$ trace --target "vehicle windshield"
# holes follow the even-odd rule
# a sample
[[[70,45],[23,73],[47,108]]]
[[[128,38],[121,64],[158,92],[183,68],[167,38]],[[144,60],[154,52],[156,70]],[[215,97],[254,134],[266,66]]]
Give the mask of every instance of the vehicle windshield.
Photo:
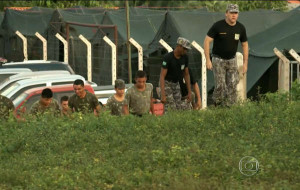
[[[70,72],[71,74],[75,74],[71,67],[67,64],[59,63],[55,63],[56,62],[52,63],[33,63],[15,64],[7,64],[3,65],[3,67],[8,68],[27,68],[32,70],[33,71],[43,71],[60,70],[64,70]]]
[[[2,92],[1,95],[6,96],[7,96],[13,91],[21,85],[16,82],[12,84],[11,83],[10,87],[9,87]]]
[[[0,81],[2,81],[10,77],[11,76],[16,74],[14,73],[10,73],[6,74],[0,74]]]
[[[9,78],[7,78],[2,81],[1,79],[0,83],[0,86],[7,82],[8,80],[9,82]]]
[[[13,103],[15,107],[19,106],[21,102],[27,98],[28,94],[27,93],[23,93],[19,96],[14,100],[13,99]]]
[[[5,85],[5,83],[0,85],[0,94],[10,87],[11,85],[18,81],[20,80],[17,80],[13,81],[7,80],[8,82],[7,81]]]

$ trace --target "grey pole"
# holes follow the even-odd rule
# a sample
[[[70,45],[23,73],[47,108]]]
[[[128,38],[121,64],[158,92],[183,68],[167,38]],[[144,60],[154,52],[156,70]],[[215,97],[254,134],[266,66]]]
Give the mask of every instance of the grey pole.
[[[127,41],[128,57],[128,71],[129,83],[132,83],[132,75],[131,58],[131,43],[129,42],[130,36],[130,28],[129,11],[129,5],[128,0],[126,0],[126,7],[125,5],[126,9],[126,19],[127,35]]]

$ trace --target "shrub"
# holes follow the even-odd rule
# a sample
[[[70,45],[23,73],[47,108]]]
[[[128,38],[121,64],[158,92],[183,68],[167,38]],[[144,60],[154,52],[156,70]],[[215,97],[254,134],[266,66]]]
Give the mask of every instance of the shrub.
[[[295,98],[291,101],[279,94],[273,94],[259,102],[248,102],[228,108],[211,108],[206,110],[185,112],[170,112],[162,117],[148,116],[141,118],[132,116],[122,117],[117,117],[104,113],[98,118],[91,115],[76,114],[69,118],[55,118],[48,116],[37,119],[31,118],[22,123],[11,120],[0,123],[0,189],[272,189],[299,189],[300,174],[299,145],[300,134],[299,127],[299,99]],[[259,171],[252,176],[245,176],[239,170],[239,161],[245,156],[254,156],[259,163]]]

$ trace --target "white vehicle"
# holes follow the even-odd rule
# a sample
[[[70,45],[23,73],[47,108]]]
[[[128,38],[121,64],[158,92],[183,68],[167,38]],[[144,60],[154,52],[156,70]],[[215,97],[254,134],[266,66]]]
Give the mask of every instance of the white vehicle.
[[[17,62],[13,62],[5,63],[0,66],[0,70],[6,68],[27,68],[32,70],[33,71],[40,71],[59,70],[64,70],[68,71],[72,74],[76,74],[75,73],[68,63],[56,61],[35,60],[34,60],[27,60],[29,61]]]
[[[32,70],[27,68],[9,68],[3,69],[0,67],[1,68],[0,71],[0,82],[11,76],[19,73],[32,72]]]
[[[13,101],[16,98],[26,90],[38,87],[43,87],[60,85],[69,84],[73,84],[76,79],[80,79],[84,81],[85,81],[84,77],[83,77],[79,75],[62,75],[60,76],[38,77],[39,78],[27,79],[21,80],[14,83],[8,88],[1,93],[1,95],[5,96]]]
[[[57,70],[59,71],[43,71],[19,73],[11,76],[2,81],[0,81],[0,93],[6,89],[9,88],[10,85],[17,81],[25,79],[35,78],[40,77],[44,77],[56,75],[69,75],[71,74],[67,71]]]
[[[75,74],[75,73],[68,63],[64,62],[56,61],[35,60],[27,60],[29,61],[18,62],[14,62],[4,63],[1,65],[0,66],[0,71],[4,69],[13,68],[26,68],[32,70],[32,72],[43,71],[51,71],[58,70],[67,71],[71,74]],[[92,87],[96,87],[97,85],[96,83],[92,82],[88,82]],[[5,79],[4,77],[3,81]]]

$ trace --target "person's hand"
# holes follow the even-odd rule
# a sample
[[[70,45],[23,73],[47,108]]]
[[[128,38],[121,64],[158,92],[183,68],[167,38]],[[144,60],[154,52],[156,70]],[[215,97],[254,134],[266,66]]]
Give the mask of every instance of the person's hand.
[[[201,109],[202,105],[201,107],[201,101],[197,101],[195,105],[195,108],[193,109],[197,110]]]
[[[161,103],[165,104],[166,102],[166,96],[164,95],[162,95],[161,99]]]
[[[190,92],[187,97],[187,101],[190,102],[192,101],[192,97]]]
[[[206,65],[206,66],[208,70],[212,70],[213,67],[212,64],[211,60],[207,60]]]
[[[248,70],[247,65],[247,64],[243,64],[243,75],[247,73],[247,68]]]

